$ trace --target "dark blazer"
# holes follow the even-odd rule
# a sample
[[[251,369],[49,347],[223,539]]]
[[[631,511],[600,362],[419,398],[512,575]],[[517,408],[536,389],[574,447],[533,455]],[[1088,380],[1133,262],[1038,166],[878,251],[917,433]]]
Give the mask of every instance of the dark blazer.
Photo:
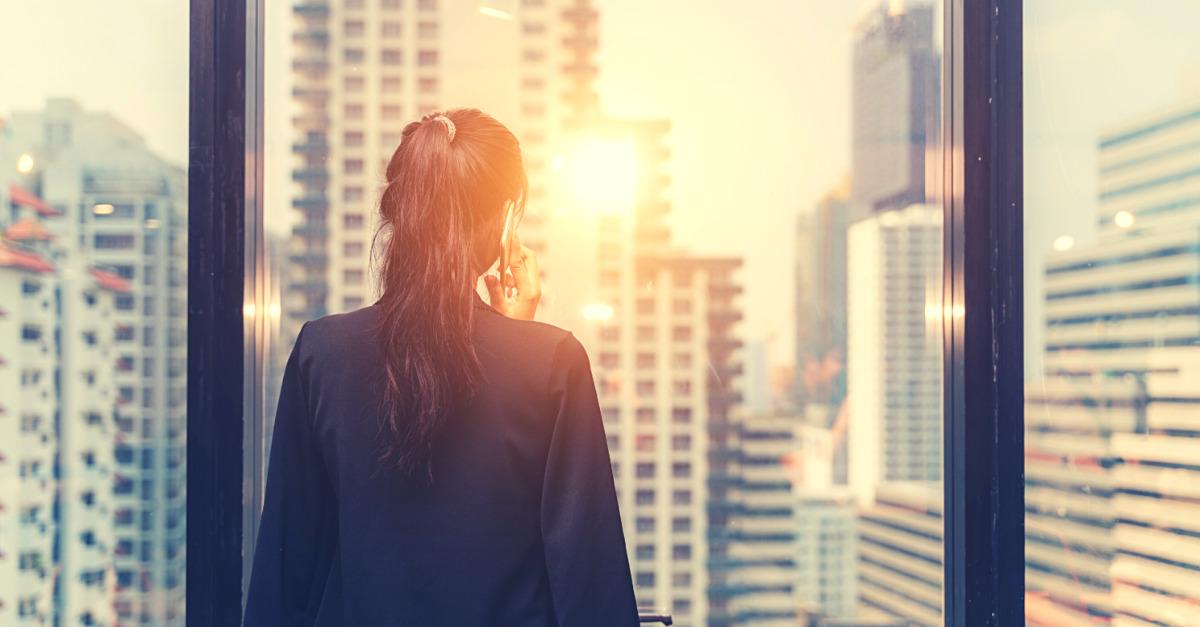
[[[246,626],[388,626],[617,627],[637,625],[637,612],[605,437],[587,354],[572,334],[546,324],[508,319],[478,300],[474,336],[485,382],[466,410],[449,417],[434,447],[434,482],[422,488],[378,468],[382,357],[374,337],[378,306],[312,321],[301,330],[285,371],[272,442],[264,506],[245,613]]]

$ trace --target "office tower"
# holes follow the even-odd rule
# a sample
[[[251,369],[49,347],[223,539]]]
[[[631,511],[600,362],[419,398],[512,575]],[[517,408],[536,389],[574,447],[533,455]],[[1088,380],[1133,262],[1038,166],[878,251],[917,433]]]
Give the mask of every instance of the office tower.
[[[848,238],[849,260],[848,330],[849,480],[864,505],[870,503],[875,485],[882,482],[939,481],[942,467],[942,420],[940,307],[942,214],[940,207],[915,204],[905,209],[878,213],[851,226]]]
[[[853,493],[845,486],[828,485],[824,487],[807,487],[796,491],[795,521],[797,544],[795,595],[800,601],[799,616],[812,618],[847,619],[857,616],[857,512]]]
[[[1195,173],[1200,164],[1195,138],[1200,131],[1200,102],[1188,101],[1123,123],[1099,137],[1098,240],[1094,245],[1053,253],[1047,257],[1045,281],[1045,380],[1031,383],[1027,396],[1026,468],[1027,476],[1027,573],[1031,624],[1193,624],[1200,620],[1197,572],[1200,568],[1196,459],[1200,449],[1200,394],[1195,383],[1200,377],[1200,209],[1196,199]]]
[[[864,620],[881,615],[903,619],[907,625],[942,626],[943,532],[943,494],[940,486],[923,483],[884,483],[877,487],[874,502],[860,509],[858,528],[858,599]]]
[[[112,587],[116,621],[182,625],[184,596],[186,333],[186,172],[151,153],[140,136],[110,115],[85,111],[71,100],[49,100],[43,111],[14,113],[3,146],[6,155],[29,154],[37,165],[24,177],[45,207],[40,220],[53,238],[45,244],[47,259],[64,270],[58,304],[64,311],[59,335],[76,331],[113,342],[102,366],[94,369],[112,377],[114,395],[103,410],[86,404],[66,383],[61,388],[58,454],[73,456],[64,462],[59,493],[106,512],[113,525],[112,542],[87,542],[83,550],[108,552],[92,563],[112,566],[111,573],[92,572],[82,579],[89,586]],[[112,311],[102,328],[88,316],[76,317],[72,313],[90,303],[76,292],[96,277],[80,269],[95,267],[129,288],[115,295]],[[111,484],[100,492],[76,493],[79,482],[94,481],[89,470],[69,475],[77,456],[103,448],[112,453]],[[76,337],[62,336],[57,344],[68,353],[59,373],[64,378],[77,371],[88,381],[94,375],[83,352],[71,353]],[[60,512],[62,532],[70,533],[85,520],[70,506]],[[64,551],[78,543],[73,535],[58,540]],[[62,581],[64,586],[79,584],[79,578]]]
[[[678,625],[707,625],[709,539],[707,501],[718,498],[709,491],[710,454],[723,446],[735,406],[740,402],[736,379],[741,375],[740,344],[735,329],[742,316],[736,302],[741,290],[735,276],[741,259],[693,255],[672,247],[664,219],[671,206],[663,199],[667,182],[661,168],[670,154],[664,144],[669,125],[662,121],[605,119],[593,121],[576,136],[577,147],[569,151],[563,174],[572,177],[571,154],[588,162],[599,156],[610,165],[634,165],[626,182],[627,193],[605,194],[600,205],[577,217],[592,240],[575,254],[594,253],[594,281],[579,280],[590,288],[589,326],[572,327],[584,340],[592,354],[639,604],[672,612]]]
[[[510,127],[521,141],[530,180],[527,214],[520,231],[525,243],[540,251],[547,269],[545,287],[548,300],[554,301],[557,272],[566,277],[569,269],[554,265],[569,255],[555,256],[545,224],[556,202],[550,194],[552,169],[564,129],[591,117],[596,106],[594,53],[597,43],[597,13],[586,0],[551,0],[515,3],[482,3],[459,0],[304,0],[293,5],[293,144],[295,194],[291,204],[301,217],[294,228],[288,288],[282,309],[288,320],[282,331],[289,344],[302,322],[328,313],[359,308],[378,296],[370,266],[379,192],[385,181],[385,170],[405,124],[435,110],[465,106],[483,109]]]
[[[797,220],[795,263],[796,333],[795,376],[796,400],[800,408],[813,402],[837,410],[845,395],[847,255],[846,240],[850,210],[845,187],[828,192],[811,210],[801,213]],[[826,426],[832,423],[833,415],[825,418]]]
[[[926,183],[927,172],[935,172],[938,168],[926,168],[927,161],[935,152],[938,145],[940,114],[940,55],[934,44],[934,8],[930,5],[903,7],[896,1],[872,9],[854,28],[852,71],[852,139],[850,199],[854,222],[875,212],[928,202],[935,190]]]

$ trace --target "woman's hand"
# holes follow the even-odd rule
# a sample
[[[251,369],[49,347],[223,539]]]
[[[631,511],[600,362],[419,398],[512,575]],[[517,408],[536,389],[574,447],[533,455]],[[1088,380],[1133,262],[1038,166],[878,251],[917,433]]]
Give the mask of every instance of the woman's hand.
[[[533,321],[541,294],[540,273],[535,253],[529,248],[522,245],[516,239],[515,244],[519,252],[509,259],[508,271],[501,282],[501,277],[489,274],[484,277],[489,296],[490,305],[500,313],[510,318]]]

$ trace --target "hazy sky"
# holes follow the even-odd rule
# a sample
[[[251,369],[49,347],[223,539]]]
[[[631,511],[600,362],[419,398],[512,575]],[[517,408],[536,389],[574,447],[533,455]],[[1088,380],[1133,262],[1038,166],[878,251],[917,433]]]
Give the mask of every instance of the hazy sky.
[[[781,346],[772,359],[790,360],[794,218],[845,175],[849,158],[849,63],[851,26],[871,0],[755,0],[698,3],[686,0],[595,0],[601,13],[600,89],[605,106],[614,114],[665,117],[671,120],[673,226],[678,241],[697,251],[745,256],[746,334],[751,339],[773,336]],[[1177,100],[1184,69],[1196,66],[1195,24],[1200,24],[1200,3],[1183,0],[1055,0],[1026,3],[1027,247],[1030,257],[1030,339],[1036,343],[1040,326],[1039,254],[1059,234],[1073,234],[1082,242],[1089,238],[1095,193],[1095,140],[1102,127]],[[0,9],[0,114],[39,107],[48,95],[77,97],[88,109],[108,110],[144,134],[152,148],[181,165],[187,158],[187,12],[184,0],[41,0],[21,3],[20,15]],[[286,117],[278,115],[267,142],[286,146]],[[269,19],[289,20],[286,0],[268,0]],[[287,46],[285,29],[271,29],[270,46]],[[268,71],[278,74],[287,68],[268,52]],[[267,85],[286,98],[283,81]]]

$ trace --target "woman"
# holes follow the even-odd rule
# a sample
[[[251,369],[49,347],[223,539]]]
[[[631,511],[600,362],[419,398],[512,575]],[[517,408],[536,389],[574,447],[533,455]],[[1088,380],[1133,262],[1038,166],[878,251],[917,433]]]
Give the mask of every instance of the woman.
[[[512,226],[522,211],[526,182],[518,140],[502,125],[478,110],[463,109],[430,116],[408,125],[387,168],[387,185],[381,199],[381,300],[368,308],[307,323],[299,334],[284,375],[271,452],[265,500],[245,615],[247,626],[344,625],[563,627],[636,625],[637,615],[606,443],[587,355],[570,333],[531,320],[539,298],[538,268],[533,252],[512,242]],[[491,307],[476,295],[477,280],[500,259],[500,274],[486,276]]]

